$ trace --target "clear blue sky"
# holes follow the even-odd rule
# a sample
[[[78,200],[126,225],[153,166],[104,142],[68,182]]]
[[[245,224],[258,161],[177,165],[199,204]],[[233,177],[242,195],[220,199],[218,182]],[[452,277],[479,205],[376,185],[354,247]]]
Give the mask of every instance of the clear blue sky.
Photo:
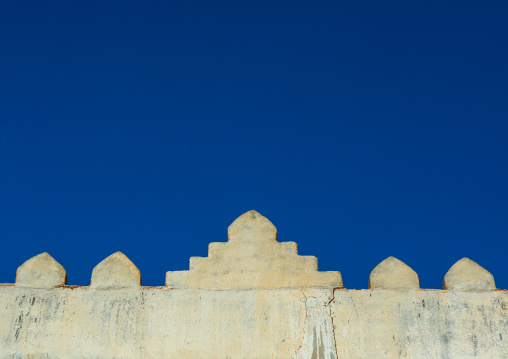
[[[366,288],[370,271],[390,254],[417,270],[423,288],[440,288],[445,273],[460,257],[468,256],[492,272],[499,288],[507,288],[508,216],[508,5],[507,1],[354,2],[282,2],[106,1],[94,2],[10,1],[0,4],[0,282],[14,282],[16,268],[32,256],[47,251],[66,268],[70,285],[88,285],[93,267],[115,251],[123,251],[141,270],[144,285],[163,285],[166,271],[187,269],[189,256],[206,256],[208,242],[226,240],[226,227],[240,214],[255,208],[277,225],[280,241],[298,241],[301,255],[317,255],[321,270],[341,270],[346,288]]]

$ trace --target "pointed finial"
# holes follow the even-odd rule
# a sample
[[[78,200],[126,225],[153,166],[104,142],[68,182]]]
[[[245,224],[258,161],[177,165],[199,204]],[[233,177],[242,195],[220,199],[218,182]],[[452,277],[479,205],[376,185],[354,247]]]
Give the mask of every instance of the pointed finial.
[[[251,210],[238,217],[228,228],[228,241],[233,242],[237,241],[240,242],[267,241],[276,242],[277,232],[276,228],[270,221],[255,210]]]
[[[494,278],[492,274],[475,262],[467,258],[462,258],[451,267],[444,277],[443,289],[462,291],[490,291],[496,289]]]
[[[16,276],[16,286],[26,286],[42,288],[52,288],[57,286],[66,284],[66,273],[64,268],[52,257],[47,253],[45,252],[33,257],[25,262],[17,269]]]
[[[419,279],[417,273],[403,262],[394,257],[388,257],[374,268],[369,277],[369,289],[419,289]]]
[[[99,288],[103,289],[108,288],[114,288],[137,287],[141,286],[141,277],[139,269],[121,252],[116,252],[105,259],[101,262],[93,269],[90,288]]]

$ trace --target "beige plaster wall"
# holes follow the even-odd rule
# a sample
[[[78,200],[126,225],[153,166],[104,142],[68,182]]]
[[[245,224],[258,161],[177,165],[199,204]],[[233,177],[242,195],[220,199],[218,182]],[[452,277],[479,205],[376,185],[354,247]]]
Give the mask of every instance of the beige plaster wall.
[[[21,288],[4,284],[0,289],[0,358],[258,358],[369,358],[508,358],[508,291],[481,292],[455,292],[436,290],[397,291],[389,290],[335,290],[304,288],[287,290],[267,289],[221,290],[151,288],[103,290],[86,287],[66,287],[49,289]]]

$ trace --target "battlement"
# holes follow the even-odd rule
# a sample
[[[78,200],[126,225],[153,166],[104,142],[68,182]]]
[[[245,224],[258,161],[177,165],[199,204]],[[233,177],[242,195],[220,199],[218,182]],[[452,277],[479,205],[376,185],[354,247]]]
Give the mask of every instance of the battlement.
[[[27,260],[17,269],[15,284],[0,284],[0,358],[329,358],[508,358],[508,291],[496,289],[493,275],[472,260],[463,258],[451,267],[443,280],[443,290],[421,290],[417,273],[398,259],[390,256],[371,271],[368,290],[345,290],[340,272],[319,272],[316,257],[298,255],[296,242],[278,242],[276,226],[256,211],[248,211],[228,227],[228,241],[209,245],[208,257],[191,257],[188,271],[167,272],[165,287],[142,287],[140,270],[124,255],[117,251],[93,268],[90,286],[67,286],[65,269],[46,252]]]

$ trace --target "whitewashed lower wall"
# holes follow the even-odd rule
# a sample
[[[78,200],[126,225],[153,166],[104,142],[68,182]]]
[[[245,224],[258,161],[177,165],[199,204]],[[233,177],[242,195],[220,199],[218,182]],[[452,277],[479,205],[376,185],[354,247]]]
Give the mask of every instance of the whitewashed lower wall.
[[[392,290],[360,290],[358,291],[335,291],[335,300],[331,304],[338,358],[365,358],[464,359],[473,358],[496,359],[508,359],[508,292],[499,290],[487,292],[460,292],[437,290],[396,291]]]
[[[499,290],[488,292],[459,292],[434,290],[395,291],[391,290],[267,289],[225,290],[177,289],[143,287],[132,289],[100,290],[87,287],[65,287],[49,289],[23,288],[3,284],[0,288],[0,358],[169,358],[173,359],[222,358],[306,358],[311,359],[334,358],[363,358],[367,359],[390,358],[483,358],[487,359],[508,358],[508,292]]]

